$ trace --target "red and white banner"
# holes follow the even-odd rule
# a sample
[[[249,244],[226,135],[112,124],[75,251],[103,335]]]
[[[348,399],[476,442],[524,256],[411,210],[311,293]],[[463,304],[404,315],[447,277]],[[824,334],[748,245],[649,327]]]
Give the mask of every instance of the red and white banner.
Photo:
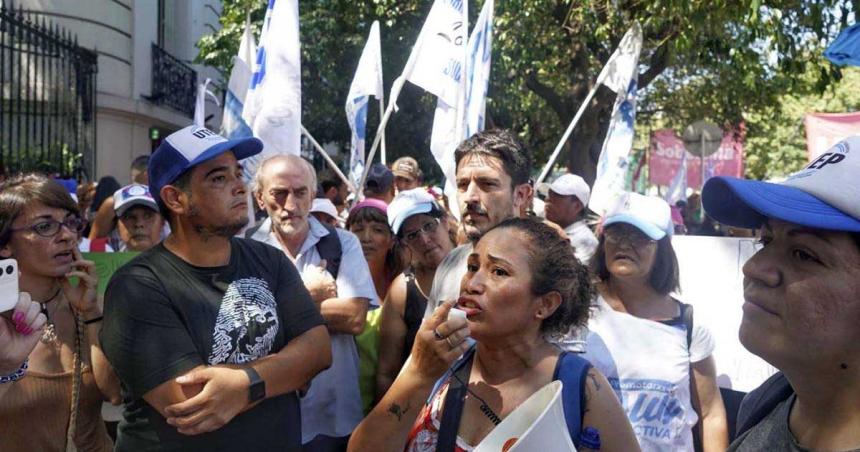
[[[809,113],[805,115],[805,124],[809,162],[815,159],[839,141],[849,136],[860,134],[860,112],[852,113]]]
[[[652,134],[650,151],[648,159],[649,169],[649,183],[653,185],[669,186],[681,163],[683,154],[686,150],[683,142],[676,134],[674,130],[668,129],[661,129]],[[740,134],[726,133],[717,152],[705,158],[705,179],[715,176],[724,176],[743,177],[743,142]],[[700,189],[702,185],[702,160],[690,153],[687,159],[687,186],[693,188]]]

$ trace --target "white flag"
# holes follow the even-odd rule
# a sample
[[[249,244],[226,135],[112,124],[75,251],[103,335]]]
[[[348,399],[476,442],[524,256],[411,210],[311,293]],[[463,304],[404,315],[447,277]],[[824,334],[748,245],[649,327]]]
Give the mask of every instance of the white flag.
[[[250,26],[249,18],[245,24],[245,28],[241,39],[238,53],[234,60],[225,97],[225,102],[221,130],[221,135],[231,139],[252,136],[251,129],[242,118],[242,112],[252,76],[252,68],[256,54],[256,46]]]
[[[461,90],[467,33],[466,5],[465,0],[435,0],[408,60],[403,75],[407,80],[440,98],[449,105],[457,105],[458,97],[462,95]]]
[[[632,147],[634,132],[638,67],[638,61],[642,45],[642,33],[638,21],[626,33],[598,77],[598,83],[603,83],[617,93],[610,124],[598,161],[596,177],[589,203],[589,208],[601,215],[614,198],[625,191],[625,181],[629,163],[629,154]]]
[[[465,81],[464,76],[468,25],[467,14],[467,3],[463,0],[435,0],[411,53],[402,77],[438,97],[430,146],[434,158],[440,166],[446,178],[446,193],[453,193],[455,170],[453,151],[462,140],[465,132],[465,112],[463,106],[465,102]],[[400,88],[401,84],[394,84],[390,102],[394,102],[396,98],[395,88]]]
[[[368,102],[369,96],[373,96],[379,99],[383,98],[383,84],[380,33],[378,21],[374,21],[360,59],[346,100],[345,109],[347,118],[351,131],[350,176],[356,186],[360,184],[365,165],[365,145]]]
[[[300,154],[301,120],[301,83],[298,0],[269,0],[250,86],[246,96],[242,116],[253,132],[264,144],[263,152],[246,160],[244,164],[247,173],[254,173],[258,162],[273,154]]]
[[[466,138],[484,130],[487,90],[490,76],[492,44],[492,37],[494,10],[494,0],[485,0],[485,1],[469,40],[467,72],[466,117]]]
[[[687,180],[687,151],[682,149],[682,157],[672,181],[664,198],[670,205],[674,205],[679,200],[686,200]]]

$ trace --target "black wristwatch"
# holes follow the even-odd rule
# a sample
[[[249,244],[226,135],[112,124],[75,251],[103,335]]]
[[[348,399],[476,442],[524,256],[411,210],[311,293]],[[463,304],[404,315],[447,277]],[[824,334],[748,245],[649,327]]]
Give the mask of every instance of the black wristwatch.
[[[251,403],[264,399],[266,394],[265,382],[256,371],[251,367],[243,368],[249,378],[250,382],[248,396]]]

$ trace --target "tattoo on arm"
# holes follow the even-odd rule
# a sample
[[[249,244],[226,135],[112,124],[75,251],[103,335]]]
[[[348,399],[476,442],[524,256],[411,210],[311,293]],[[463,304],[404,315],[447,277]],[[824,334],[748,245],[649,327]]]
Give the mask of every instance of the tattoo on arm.
[[[599,391],[601,388],[601,386],[595,376],[595,375],[589,372],[588,377],[591,381],[595,388],[595,391]]]
[[[393,402],[387,411],[397,417],[398,422],[400,422],[403,416],[409,411],[410,407],[408,401],[404,408],[399,405]]]

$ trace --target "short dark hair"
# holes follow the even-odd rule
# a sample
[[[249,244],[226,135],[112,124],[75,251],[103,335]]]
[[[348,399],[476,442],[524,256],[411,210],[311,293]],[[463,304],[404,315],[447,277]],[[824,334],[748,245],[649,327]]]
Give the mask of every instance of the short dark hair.
[[[132,161],[131,165],[131,169],[142,172],[147,171],[150,158],[150,155],[142,155],[137,157]]]
[[[671,237],[667,235],[662,239],[658,240],[655,260],[650,272],[649,281],[650,285],[658,294],[667,295],[673,291],[680,292],[679,266],[677,257],[671,242]],[[607,281],[611,275],[606,265],[605,252],[605,234],[601,234],[598,241],[598,245],[590,263],[590,268],[600,281]]]
[[[316,195],[321,196],[325,193],[331,188],[340,189],[345,183],[335,172],[329,169],[325,169],[318,172],[317,175],[318,182],[322,191]]]
[[[362,222],[368,223],[372,222],[384,224],[392,237],[394,237],[393,231],[390,228],[386,214],[376,207],[369,206],[366,206],[354,209],[350,212],[345,224],[346,230],[351,230],[351,227],[357,223]],[[403,270],[405,266],[401,254],[395,245],[387,251],[385,262],[386,283],[390,284]]]
[[[504,170],[512,178],[512,188],[529,182],[530,174],[532,167],[532,157],[524,145],[512,132],[502,129],[489,129],[476,134],[461,143],[455,150],[455,161],[457,168],[464,157],[472,155],[484,155],[498,158],[502,163]]]
[[[596,290],[592,284],[588,269],[577,260],[568,240],[560,236],[557,230],[536,219],[526,218],[512,218],[503,221],[491,229],[510,229],[518,232],[524,236],[530,259],[529,266],[532,273],[531,284],[531,292],[538,296],[553,292],[559,293],[562,299],[561,303],[554,313],[543,321],[540,328],[543,333],[552,335],[567,334],[571,326],[585,327],[589,317],[589,310],[596,297]]]
[[[41,174],[31,173],[15,176],[0,183],[0,247],[6,246],[11,239],[13,223],[29,204],[38,202],[48,207],[66,210],[71,213],[80,217],[80,212],[77,204],[65,188],[57,182]]]

